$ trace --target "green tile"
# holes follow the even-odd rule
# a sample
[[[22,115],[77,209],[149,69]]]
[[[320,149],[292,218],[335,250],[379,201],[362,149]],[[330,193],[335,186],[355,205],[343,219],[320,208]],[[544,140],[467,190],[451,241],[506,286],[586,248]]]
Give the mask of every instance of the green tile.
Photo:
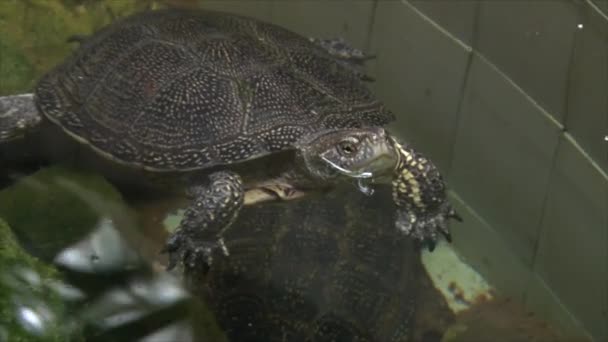
[[[451,228],[453,239],[453,244],[458,253],[462,256],[466,263],[471,266],[483,276],[502,295],[521,301],[529,278],[533,275],[531,269],[518,258],[497,232],[493,229],[456,195],[452,193],[450,198],[456,210],[463,219],[463,223],[453,222]]]
[[[554,0],[550,1],[481,1],[478,31],[479,32],[477,50],[495,64],[561,122],[565,111],[565,103],[564,98],[566,93],[568,70],[574,34],[580,21],[578,8],[572,0]]]
[[[602,140],[608,132],[608,21],[596,18],[591,10],[587,10],[587,18],[581,23],[582,27],[575,32],[575,45],[568,94],[568,110],[566,118],[566,127],[587,152],[604,170],[608,173],[608,144]]]
[[[504,236],[519,257],[530,266],[538,236],[538,226],[552,161],[560,130],[557,125],[494,68],[476,54],[472,63],[462,108],[462,116],[455,145],[453,162],[449,182],[459,195],[499,232]]]
[[[542,232],[535,269],[573,314],[580,319],[587,330],[600,341],[608,340],[608,256],[608,182],[568,139],[561,139],[555,168],[552,174],[545,212],[543,217]]]
[[[371,24],[373,1],[353,1],[345,0],[323,1],[293,1],[277,0],[273,2],[272,13],[273,22],[299,33],[315,37],[326,38],[342,37],[355,47],[365,50],[369,35],[369,29]]]
[[[372,52],[377,55],[374,66],[376,79],[374,89],[378,95],[396,115],[398,121],[394,126],[397,133],[430,157],[443,171],[447,170],[450,161],[458,109],[459,101],[467,63],[468,53],[465,49],[417,14],[413,7],[398,1],[380,1],[376,10],[372,36]]]
[[[546,321],[559,331],[565,338],[574,339],[577,341],[586,341],[590,339],[589,333],[583,327],[576,317],[574,317],[562,303],[560,300],[538,275],[533,275],[526,289],[525,302],[526,307],[538,317]]]
[[[467,45],[472,45],[476,18],[475,17],[476,8],[479,6],[479,1],[469,1],[437,0],[432,1],[424,0],[409,0],[413,5],[438,24]]]
[[[219,11],[223,11],[240,15],[243,15],[266,21],[270,21],[272,12],[272,0],[258,0],[254,1],[242,0],[200,0],[200,7],[206,9]]]

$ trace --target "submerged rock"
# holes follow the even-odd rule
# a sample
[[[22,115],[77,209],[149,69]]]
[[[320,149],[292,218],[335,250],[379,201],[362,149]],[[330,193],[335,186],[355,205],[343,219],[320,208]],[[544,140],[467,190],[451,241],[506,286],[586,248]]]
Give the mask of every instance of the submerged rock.
[[[213,317],[199,300],[191,297],[176,278],[169,274],[156,272],[150,261],[142,257],[135,246],[145,239],[139,232],[138,224],[119,193],[100,176],[55,165],[24,178],[0,192],[0,216],[10,223],[12,230],[3,223],[0,244],[2,274],[0,284],[2,292],[0,302],[0,340],[18,341],[22,333],[52,341],[74,340],[80,331],[87,341],[124,340],[160,341],[167,340],[192,341],[201,339],[223,341]],[[31,266],[33,260],[46,271],[42,272]]]
[[[21,179],[9,187],[0,191],[0,215],[10,226],[24,248],[41,259],[50,261],[64,248],[80,240],[105,221],[112,220],[121,230],[133,229],[134,225],[130,220],[128,209],[125,205],[120,194],[102,177],[94,174],[80,172],[66,167],[54,166],[40,171],[30,176]]]

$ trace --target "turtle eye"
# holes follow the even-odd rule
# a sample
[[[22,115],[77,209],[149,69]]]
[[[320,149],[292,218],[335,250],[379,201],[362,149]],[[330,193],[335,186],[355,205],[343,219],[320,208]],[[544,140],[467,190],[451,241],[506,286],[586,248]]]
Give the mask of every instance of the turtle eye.
[[[340,152],[344,155],[351,155],[356,153],[358,149],[357,142],[355,141],[349,140],[345,140],[341,142],[340,141],[339,148]]]

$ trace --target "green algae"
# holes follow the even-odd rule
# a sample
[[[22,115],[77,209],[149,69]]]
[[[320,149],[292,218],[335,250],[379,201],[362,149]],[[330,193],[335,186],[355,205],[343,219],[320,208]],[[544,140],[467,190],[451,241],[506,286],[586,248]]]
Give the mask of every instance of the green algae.
[[[7,94],[18,93],[24,89],[28,89],[32,87],[36,76],[34,66],[30,63],[22,52],[15,45],[11,45],[11,41],[0,41],[0,81],[0,94]]]
[[[22,243],[26,244],[35,254],[46,260],[50,260],[62,249],[79,240],[96,226],[101,217],[114,214],[108,212],[107,204],[114,204],[119,207],[123,204],[122,197],[104,178],[98,175],[80,172],[67,167],[55,166],[40,171],[21,180],[0,192],[0,215],[11,227]],[[74,189],[74,185],[79,189],[85,189],[96,196],[94,201],[97,205],[93,204],[79,191]]]
[[[69,38],[78,35],[88,35],[117,19],[143,10],[170,7],[194,8],[198,6],[200,0],[9,0],[1,0],[0,5],[0,58],[0,96],[31,91],[36,81],[46,72],[66,58],[77,46],[73,43],[68,43]]]
[[[58,271],[53,267],[49,266],[26,252],[21,248],[9,226],[4,220],[0,218],[0,269],[7,270],[13,265],[18,264],[25,267],[31,268],[36,270],[38,274],[45,278],[58,278]],[[1,290],[0,293],[4,293]]]
[[[64,319],[67,311],[66,307],[59,294],[49,289],[48,284],[60,281],[59,273],[55,268],[30,255],[21,248],[7,223],[0,218],[0,267],[3,271],[0,277],[0,340],[10,337],[10,341],[20,342],[33,341],[80,341],[79,331],[68,329]],[[30,307],[34,310],[44,308],[42,312],[47,313],[43,316],[44,330],[34,331],[26,327],[20,319],[20,310]]]
[[[74,45],[67,42],[68,38],[75,35],[87,35],[118,18],[151,7],[153,0],[145,0],[120,1],[112,0],[69,0],[2,0],[0,4],[0,36],[2,40],[0,47],[0,95],[30,91],[35,81],[44,73],[60,62],[74,49]]]

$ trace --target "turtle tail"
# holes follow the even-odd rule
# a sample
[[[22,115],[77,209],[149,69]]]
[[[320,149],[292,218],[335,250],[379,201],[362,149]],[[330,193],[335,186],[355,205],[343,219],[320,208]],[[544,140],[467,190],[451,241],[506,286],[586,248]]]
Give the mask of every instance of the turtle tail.
[[[0,144],[25,137],[29,133],[36,130],[40,125],[42,118],[36,107],[33,94],[20,94],[0,97]]]

